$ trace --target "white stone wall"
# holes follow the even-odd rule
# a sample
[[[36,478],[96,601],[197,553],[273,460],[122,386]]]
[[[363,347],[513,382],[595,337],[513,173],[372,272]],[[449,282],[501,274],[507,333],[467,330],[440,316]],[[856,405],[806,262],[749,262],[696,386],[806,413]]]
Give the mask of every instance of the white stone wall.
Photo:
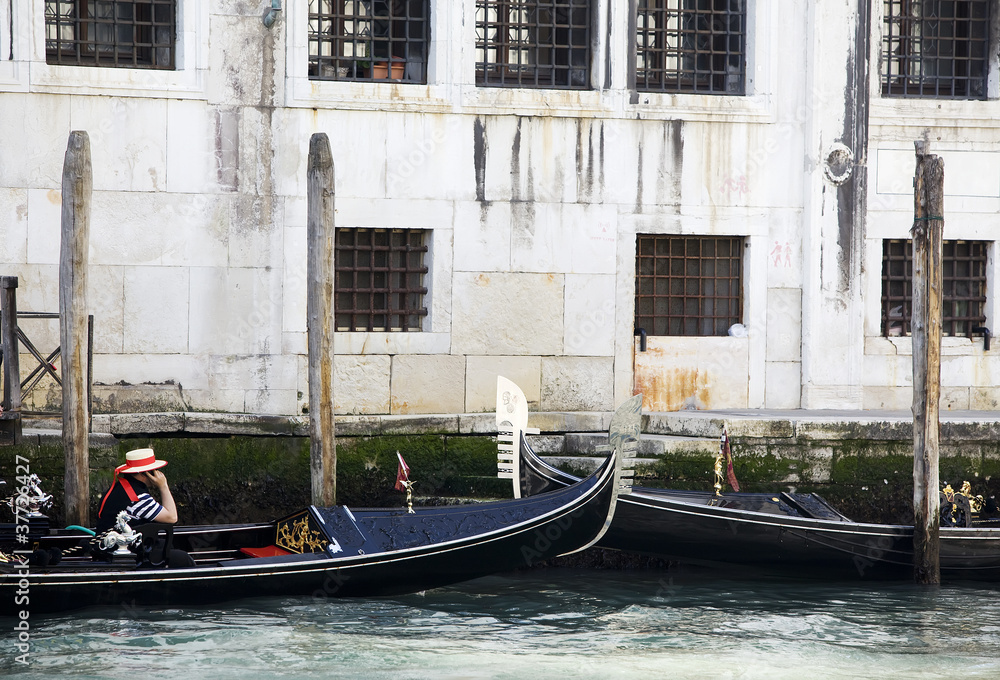
[[[91,136],[94,172],[89,305],[95,317],[95,397],[107,408],[211,410],[294,415],[306,405],[305,157],[311,133],[328,133],[336,165],[336,224],[347,227],[401,227],[430,229],[428,315],[422,332],[337,334],[335,409],[353,414],[481,412],[493,409],[495,375],[504,374],[521,384],[534,410],[607,412],[631,394],[639,378],[700,369],[719,386],[708,401],[693,393],[655,408],[905,408],[911,385],[907,340],[878,338],[881,239],[906,237],[911,217],[912,140],[927,134],[947,162],[946,238],[991,238],[1000,201],[1000,103],[878,98],[879,7],[873,13],[868,92],[851,81],[858,17],[851,4],[749,2],[748,95],[739,97],[631,93],[626,86],[627,2],[596,1],[598,26],[592,91],[477,88],[474,81],[474,3],[433,2],[428,85],[310,81],[307,76],[306,2],[289,2],[270,31],[260,22],[263,2],[180,2],[178,70],[169,72],[47,66],[41,1],[13,0],[11,18],[0,11],[0,273],[19,276],[21,310],[57,311],[61,166],[68,133],[85,129]],[[636,356],[633,335],[636,233],[744,236],[747,241],[744,280],[746,338],[657,338],[658,355]],[[1000,360],[982,352],[982,339],[946,342],[945,399],[951,408],[993,408],[1000,399]],[[862,229],[845,233],[843,198],[823,174],[826,152],[845,138],[853,106],[870,97],[869,145],[853,149],[868,192]],[[54,325],[37,322],[40,345],[56,345]],[[996,317],[996,300],[990,294],[989,326]]]

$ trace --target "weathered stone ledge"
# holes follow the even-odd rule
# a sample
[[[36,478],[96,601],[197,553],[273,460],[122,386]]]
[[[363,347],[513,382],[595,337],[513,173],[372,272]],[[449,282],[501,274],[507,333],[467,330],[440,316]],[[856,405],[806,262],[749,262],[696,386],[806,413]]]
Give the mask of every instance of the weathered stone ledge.
[[[701,440],[719,437],[725,426],[731,438],[809,443],[857,440],[895,442],[912,441],[912,415],[902,411],[782,411],[747,410],[743,411],[689,411],[644,413],[643,421],[644,452],[657,453],[662,449],[659,437],[671,438],[671,448],[686,447],[701,451],[706,444]],[[92,432],[116,437],[174,435],[284,436],[307,437],[309,425],[308,416],[189,412],[94,414]],[[356,436],[444,434],[449,435],[493,435],[496,431],[493,413],[408,415],[340,415],[335,418],[338,436]],[[566,449],[590,454],[610,426],[611,412],[531,412],[528,425],[542,432],[533,440],[540,452],[560,452]],[[941,414],[941,442],[979,442],[1000,440],[1000,411],[946,411]],[[36,428],[59,428],[58,420],[37,424]]]
[[[811,441],[863,440],[872,441],[912,441],[912,415],[907,411],[802,411],[744,410],[740,411],[691,411],[648,413],[643,415],[643,433],[705,437],[719,437],[725,426],[731,438],[780,439]],[[941,411],[941,441],[985,441],[1000,439],[1000,411]]]
[[[309,433],[309,416],[297,416],[188,412],[162,412],[158,413],[98,414],[93,415],[93,431],[114,436],[199,435],[289,436],[306,437]],[[476,414],[404,415],[337,415],[335,421],[338,436],[354,436],[441,434],[491,435],[496,433],[495,416],[491,413]],[[550,412],[532,414],[529,423],[543,432],[561,433],[570,432],[606,432],[610,424],[611,413],[593,412]]]

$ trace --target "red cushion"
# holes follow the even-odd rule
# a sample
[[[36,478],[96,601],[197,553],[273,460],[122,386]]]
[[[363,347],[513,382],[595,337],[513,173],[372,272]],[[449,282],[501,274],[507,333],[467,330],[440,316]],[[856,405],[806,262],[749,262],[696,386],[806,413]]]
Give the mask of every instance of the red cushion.
[[[290,552],[278,547],[274,545],[258,548],[241,548],[240,552],[252,557],[271,557],[291,554]]]

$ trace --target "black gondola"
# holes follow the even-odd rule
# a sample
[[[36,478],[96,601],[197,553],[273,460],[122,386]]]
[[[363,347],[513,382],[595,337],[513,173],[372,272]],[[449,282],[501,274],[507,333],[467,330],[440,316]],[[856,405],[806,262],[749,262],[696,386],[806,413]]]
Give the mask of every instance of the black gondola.
[[[105,561],[74,554],[81,539],[76,529],[39,532],[39,526],[26,532],[34,556],[59,555],[58,564],[26,564],[27,555],[14,553],[10,543],[17,535],[16,524],[0,528],[0,544],[8,559],[0,564],[0,616],[53,612],[93,606],[142,607],[216,603],[240,598],[271,595],[328,597],[389,595],[419,591],[526,566],[593,545],[610,525],[623,471],[623,457],[616,452],[592,475],[561,490],[535,497],[456,506],[389,509],[309,508],[275,522],[257,524],[193,526],[146,525],[145,536],[133,540],[133,550],[119,548],[120,556],[104,555]]]
[[[737,568],[740,573],[774,574],[837,579],[911,579],[913,575],[913,526],[853,522],[814,493],[715,493],[634,487],[619,497],[613,523],[596,546],[694,564]],[[550,465],[537,456],[526,440],[528,408],[512,409],[507,404],[524,404],[524,396],[514,383],[502,378],[498,382],[497,422],[506,440],[499,457],[500,477],[513,477],[516,497],[537,497],[574,483],[579,479]],[[1000,581],[1000,522],[988,520],[965,526],[940,527],[940,563],[943,580]]]

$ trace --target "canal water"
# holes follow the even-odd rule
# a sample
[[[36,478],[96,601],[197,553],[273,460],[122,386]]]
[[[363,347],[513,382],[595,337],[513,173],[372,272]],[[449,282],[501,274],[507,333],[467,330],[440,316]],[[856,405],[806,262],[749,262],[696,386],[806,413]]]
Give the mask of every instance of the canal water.
[[[456,586],[401,597],[318,601],[307,598],[250,599],[224,606],[149,611],[94,610],[33,621],[29,666],[17,663],[9,632],[1,636],[0,675],[8,677],[171,678],[199,679],[304,678],[601,678],[768,678],[1000,678],[1000,585],[949,585],[930,590],[909,584],[824,584],[782,581],[738,581],[699,572],[622,571],[546,569],[483,578]]]

